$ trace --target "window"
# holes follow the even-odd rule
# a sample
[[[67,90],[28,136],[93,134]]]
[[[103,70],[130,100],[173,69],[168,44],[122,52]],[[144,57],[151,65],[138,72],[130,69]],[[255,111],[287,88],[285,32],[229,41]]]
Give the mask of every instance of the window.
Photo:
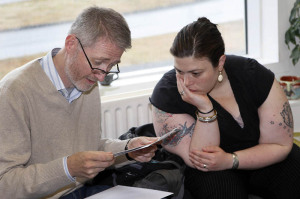
[[[241,54],[246,54],[245,23],[244,0],[210,0],[208,1],[192,1],[192,2],[169,7],[170,8],[157,9],[134,14],[125,15],[133,34],[133,48],[124,54],[122,61],[126,67],[121,70],[132,71],[141,69],[165,66],[173,64],[173,59],[169,52],[170,47],[177,32],[184,26],[202,16],[206,17],[218,25],[224,39],[226,51],[226,53]]]
[[[0,0],[0,11],[1,15],[0,22],[0,79],[9,71],[33,59],[44,55],[53,48],[62,46],[71,23],[80,12],[86,7],[99,4],[99,6],[110,7],[124,15],[132,31],[133,42],[132,49],[125,52],[122,58],[120,66],[121,71],[119,80],[113,82],[112,86],[103,88],[104,95],[141,89],[136,84],[140,85],[144,88],[151,88],[164,72],[172,68],[173,63],[173,59],[169,52],[169,49],[176,34],[182,27],[195,20],[199,17],[205,16],[213,22],[218,24],[225,42],[226,53],[242,55],[246,53],[245,21],[245,6],[243,0],[208,0],[204,1],[196,0],[129,0],[131,1],[120,0],[102,1],[101,4],[94,0],[85,1],[71,0],[45,0],[41,1],[27,0]],[[115,87],[123,87],[121,91]]]

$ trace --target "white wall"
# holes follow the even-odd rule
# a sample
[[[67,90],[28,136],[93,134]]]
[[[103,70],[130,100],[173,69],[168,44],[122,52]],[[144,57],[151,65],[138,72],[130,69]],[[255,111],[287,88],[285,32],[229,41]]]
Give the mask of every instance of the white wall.
[[[278,58],[278,62],[271,63],[267,63],[264,65],[274,71],[277,77],[279,77],[282,75],[296,75],[300,76],[300,62],[295,67],[289,57],[290,55],[290,51],[285,43],[285,33],[289,26],[289,18],[290,12],[295,1],[296,0],[261,0],[262,3],[264,3],[263,10],[270,10],[270,6],[271,7],[276,7],[277,16],[273,14],[271,15],[267,12],[262,12],[262,27],[267,26],[267,24],[272,24],[277,23],[277,28],[276,33],[267,29],[263,30],[264,34],[262,41],[267,40],[273,42],[277,42],[278,48],[278,53],[277,51]],[[265,42],[263,42],[261,47],[265,47],[265,51],[270,51],[274,50],[264,46],[265,45],[269,45]],[[278,35],[278,38],[273,38],[273,34]],[[274,3],[278,5],[274,6]]]
[[[294,4],[295,0],[260,0],[261,6],[261,20],[260,24],[261,28],[261,56],[262,60],[266,62],[264,65],[273,71],[278,79],[283,75],[293,75],[300,76],[300,61],[294,66],[290,58],[289,57],[291,52],[285,43],[285,31],[290,27],[289,20],[290,12]],[[293,114],[294,122],[294,132],[300,132],[300,100],[296,100],[290,102]]]

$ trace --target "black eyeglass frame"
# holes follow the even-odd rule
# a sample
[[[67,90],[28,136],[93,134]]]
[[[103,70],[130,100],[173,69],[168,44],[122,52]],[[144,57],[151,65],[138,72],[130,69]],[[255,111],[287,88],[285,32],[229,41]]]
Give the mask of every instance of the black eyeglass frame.
[[[115,74],[119,75],[117,74],[120,73],[120,72],[118,64],[116,64],[117,68],[118,71],[110,71],[108,72],[102,69],[98,68],[94,68],[91,63],[86,53],[80,40],[77,36],[76,38],[78,41],[85,56],[87,60],[92,71],[93,71],[97,70],[102,72],[102,73],[106,75],[111,74]]]

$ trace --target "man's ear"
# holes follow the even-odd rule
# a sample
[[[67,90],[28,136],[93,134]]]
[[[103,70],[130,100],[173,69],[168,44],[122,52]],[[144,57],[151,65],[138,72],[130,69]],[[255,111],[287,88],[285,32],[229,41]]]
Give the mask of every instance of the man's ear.
[[[65,48],[67,52],[73,51],[73,50],[77,48],[78,40],[77,41],[76,36],[71,34],[72,35],[68,35],[65,40]]]

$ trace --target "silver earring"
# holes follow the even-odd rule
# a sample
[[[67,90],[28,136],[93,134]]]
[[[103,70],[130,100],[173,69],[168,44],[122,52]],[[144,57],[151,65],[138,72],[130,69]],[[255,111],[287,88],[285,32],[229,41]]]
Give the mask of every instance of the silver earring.
[[[220,83],[224,80],[223,79],[222,71],[219,71],[218,80],[219,84]]]

